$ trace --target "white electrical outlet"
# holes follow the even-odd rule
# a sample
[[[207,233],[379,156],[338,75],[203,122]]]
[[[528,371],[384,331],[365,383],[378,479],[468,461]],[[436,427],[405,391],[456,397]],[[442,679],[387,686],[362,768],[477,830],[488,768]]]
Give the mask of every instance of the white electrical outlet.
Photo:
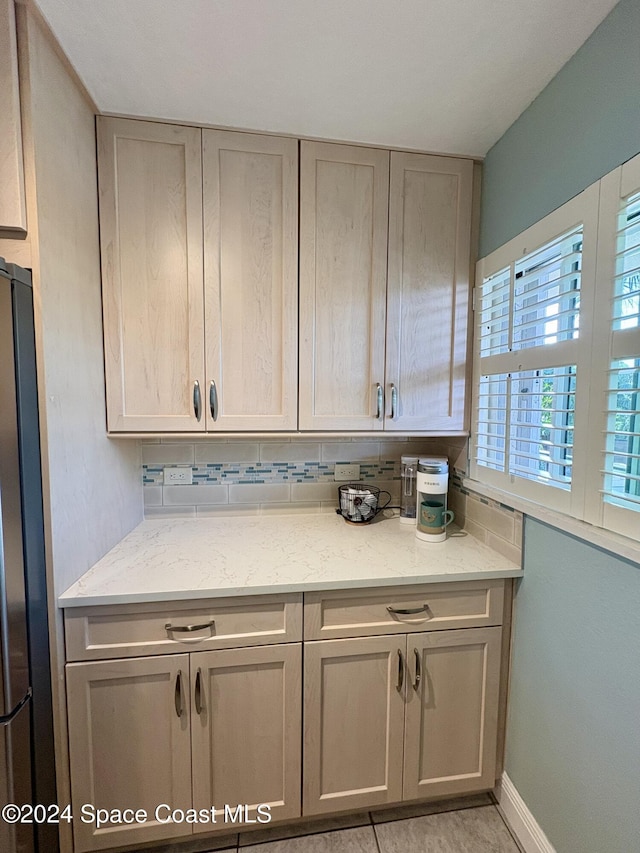
[[[164,485],[183,485],[192,484],[192,467],[164,467]]]
[[[336,463],[334,470],[334,481],[358,481],[360,478],[360,464],[342,463]]]

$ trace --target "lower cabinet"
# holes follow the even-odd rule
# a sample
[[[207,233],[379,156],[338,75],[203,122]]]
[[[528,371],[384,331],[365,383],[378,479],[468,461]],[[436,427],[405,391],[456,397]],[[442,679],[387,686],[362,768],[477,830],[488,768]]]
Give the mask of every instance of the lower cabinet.
[[[226,829],[257,821],[257,805],[269,805],[272,820],[300,816],[301,643],[158,656],[67,665],[69,738],[75,849],[78,853]],[[145,821],[120,822],[120,814],[129,809],[146,811]],[[211,813],[212,821],[189,821],[187,813],[191,808]],[[104,824],[99,827],[90,808],[106,810]]]
[[[487,790],[495,783],[501,661],[504,581],[479,581],[316,592],[296,594],[69,608],[65,613],[67,696],[74,845],[75,853],[116,848],[130,850],[149,843],[241,829],[262,823]]]
[[[493,627],[365,638],[326,640],[305,643],[303,813],[310,815],[425,798],[466,793],[492,788],[495,781],[497,726],[501,649],[501,627]]]

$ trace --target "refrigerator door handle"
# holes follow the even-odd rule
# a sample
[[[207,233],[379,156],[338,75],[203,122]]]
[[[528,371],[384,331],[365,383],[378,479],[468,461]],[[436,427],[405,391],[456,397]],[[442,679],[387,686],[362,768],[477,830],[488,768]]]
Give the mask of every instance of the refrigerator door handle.
[[[30,686],[25,695],[9,714],[0,715],[0,726],[8,725],[19,713],[22,709],[32,698],[32,689]]]

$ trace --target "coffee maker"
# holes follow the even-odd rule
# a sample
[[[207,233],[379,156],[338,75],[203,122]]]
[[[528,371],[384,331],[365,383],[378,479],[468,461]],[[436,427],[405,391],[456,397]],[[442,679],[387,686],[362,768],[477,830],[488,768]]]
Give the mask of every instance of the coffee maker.
[[[417,501],[417,516],[416,535],[418,539],[428,542],[443,542],[446,538],[446,527],[453,521],[454,513],[447,509],[448,475],[448,461],[446,457],[437,457],[419,458],[416,481]]]

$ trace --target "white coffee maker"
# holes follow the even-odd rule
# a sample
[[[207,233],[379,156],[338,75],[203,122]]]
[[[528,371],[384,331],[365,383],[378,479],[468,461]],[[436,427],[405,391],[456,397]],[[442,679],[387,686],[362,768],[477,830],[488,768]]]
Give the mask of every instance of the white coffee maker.
[[[428,542],[443,542],[446,538],[446,528],[453,520],[454,516],[453,512],[447,509],[448,476],[448,458],[435,456],[419,459],[416,482],[417,500],[417,514],[416,535],[418,539]]]

